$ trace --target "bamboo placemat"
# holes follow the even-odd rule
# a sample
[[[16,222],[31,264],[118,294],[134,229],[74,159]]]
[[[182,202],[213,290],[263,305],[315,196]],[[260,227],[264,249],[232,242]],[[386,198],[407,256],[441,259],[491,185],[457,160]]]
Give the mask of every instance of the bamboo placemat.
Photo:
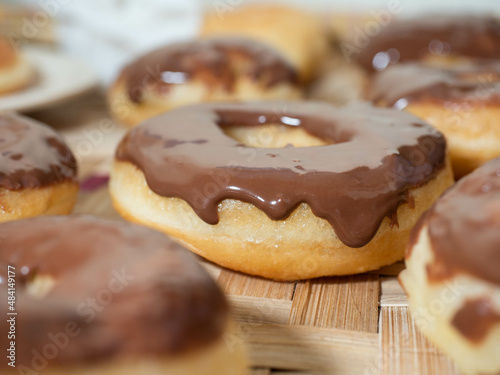
[[[251,375],[281,375],[337,374],[341,375],[404,374],[459,374],[450,360],[425,339],[415,325],[407,307],[407,298],[395,278],[404,266],[400,263],[363,275],[324,278],[297,282],[277,282],[249,276],[221,268],[199,258],[202,263],[229,297],[237,325],[236,332],[225,337],[228,346],[243,341],[247,343],[252,366]],[[55,110],[34,113],[33,116],[58,128],[66,137],[79,159],[82,187],[74,213],[79,214],[91,214],[114,220],[122,220],[112,207],[106,184],[109,165],[115,145],[125,131],[116,124],[110,125],[104,133],[102,124],[111,121],[107,113],[102,96],[97,92]],[[82,145],[92,145],[91,153]]]

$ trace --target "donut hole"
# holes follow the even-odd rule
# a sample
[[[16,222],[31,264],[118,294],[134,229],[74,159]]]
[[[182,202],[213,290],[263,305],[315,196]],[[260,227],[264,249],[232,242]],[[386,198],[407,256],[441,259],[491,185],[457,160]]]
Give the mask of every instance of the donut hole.
[[[225,134],[235,140],[249,147],[264,148],[281,148],[289,146],[300,147],[304,147],[323,146],[333,144],[333,142],[329,142],[314,136],[310,134],[301,127],[291,126],[279,124],[267,124],[263,125],[258,125],[242,126],[234,125],[221,127]]]

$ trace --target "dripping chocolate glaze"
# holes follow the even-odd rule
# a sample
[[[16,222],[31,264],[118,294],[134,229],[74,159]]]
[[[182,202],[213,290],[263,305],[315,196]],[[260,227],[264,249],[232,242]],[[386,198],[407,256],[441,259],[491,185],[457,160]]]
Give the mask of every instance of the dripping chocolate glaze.
[[[385,70],[377,73],[372,78],[368,95],[368,99],[375,103],[387,106],[394,106],[400,109],[405,107],[408,103],[418,101],[449,102],[459,103],[463,102],[487,104],[491,103],[496,105],[500,104],[500,62],[480,60],[470,64],[451,66],[446,68],[430,66],[417,63],[403,63],[392,66]]]
[[[434,15],[413,19],[406,19],[394,20],[387,26],[381,28],[381,32],[370,40],[368,45],[362,49],[358,56],[359,63],[367,70],[374,70],[374,57],[379,53],[386,53],[391,50],[392,56],[391,63],[413,60],[419,60],[427,56],[448,56],[462,56],[478,58],[496,59],[500,58],[500,20],[490,16],[451,16]],[[383,63],[377,70],[385,68]]]
[[[465,337],[472,342],[477,343],[481,343],[486,337],[492,328],[500,323],[500,313],[496,311],[490,299],[488,298],[477,298],[479,299],[466,300],[465,304],[458,310],[452,319],[452,325]]]
[[[69,148],[65,144],[61,136],[47,126],[22,116],[11,113],[0,113],[0,188],[11,190],[19,190],[25,188],[34,188],[46,186],[68,180],[72,181],[76,179],[77,168],[75,159]]]
[[[74,216],[70,217],[43,217],[0,224],[0,309],[7,312],[7,264],[16,267],[16,308],[19,312],[16,328],[16,364],[31,367],[34,349],[42,354],[44,346],[52,342],[49,334],[72,332],[66,347],[59,350],[57,357],[49,361],[49,365],[87,365],[96,361],[126,360],[132,357],[143,359],[149,356],[166,356],[200,348],[221,338],[227,322],[228,309],[224,296],[215,283],[189,252],[160,233],[137,225],[115,222],[89,217]],[[26,283],[34,277],[53,277],[56,283],[46,296],[38,299],[27,292]],[[0,322],[1,348],[5,353],[8,346],[6,318]],[[97,299],[97,308],[87,301]],[[108,301],[104,306],[100,301]]]
[[[276,51],[270,47],[251,40],[240,38],[219,37],[169,45],[147,54],[125,67],[122,76],[126,81],[129,97],[132,102],[138,103],[142,101],[142,91],[147,87],[155,87],[159,90],[166,89],[175,82],[169,81],[168,74],[176,74],[176,82],[181,83],[196,78],[202,79],[205,83],[211,86],[222,86],[228,91],[232,91],[239,74],[245,75],[256,81],[261,81],[268,87],[284,82],[297,83],[297,74],[295,69]],[[239,62],[238,57],[245,60],[247,64]],[[239,72],[240,66],[245,66],[243,72]],[[239,64],[239,69],[234,65]]]
[[[427,266],[429,280],[439,282],[452,277],[459,273],[466,273],[500,286],[500,157],[484,165],[461,180],[442,196],[438,202],[426,213],[425,217],[413,231],[417,232],[427,225],[432,249],[435,256],[435,261]]]
[[[269,102],[240,104],[202,104],[180,108],[149,120],[127,134],[117,149],[116,159],[133,163],[143,171],[149,187],[160,196],[184,198],[204,222],[215,225],[218,221],[218,204],[225,199],[235,199],[251,203],[275,220],[285,219],[301,202],[307,203],[315,215],[328,220],[341,241],[350,247],[361,247],[372,239],[385,216],[391,215],[406,198],[408,189],[421,185],[432,178],[445,164],[445,140],[441,134],[412,115],[397,110],[377,108],[365,103],[339,107],[313,102]],[[267,149],[246,147],[224,134],[220,126],[253,125],[260,124],[300,124],[305,131],[335,145],[299,148],[291,147]]]

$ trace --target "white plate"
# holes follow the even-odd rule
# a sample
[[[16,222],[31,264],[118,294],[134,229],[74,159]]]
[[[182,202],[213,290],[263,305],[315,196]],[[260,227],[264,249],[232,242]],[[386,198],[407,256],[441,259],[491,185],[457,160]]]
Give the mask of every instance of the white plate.
[[[20,91],[0,96],[0,111],[8,110],[23,111],[28,111],[51,106],[86,92],[97,86],[98,80],[94,72],[87,66],[81,62],[58,52],[46,49],[30,47],[26,49],[24,52],[28,61],[32,64],[37,71],[37,81],[31,86]]]

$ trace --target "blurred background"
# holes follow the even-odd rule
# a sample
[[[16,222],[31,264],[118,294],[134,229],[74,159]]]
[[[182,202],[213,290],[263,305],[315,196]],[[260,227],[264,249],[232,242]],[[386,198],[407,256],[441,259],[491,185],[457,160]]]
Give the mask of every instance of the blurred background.
[[[216,13],[222,20],[226,13],[239,6],[263,1],[249,0],[82,0],[1,0],[0,5],[0,23],[4,33],[9,33],[21,44],[29,40],[58,45],[66,52],[85,62],[96,70],[102,84],[107,84],[113,80],[118,69],[128,61],[150,49],[170,42],[192,38],[198,35],[204,12]],[[399,8],[398,17],[409,17],[425,13],[467,14],[474,13],[500,13],[500,3],[496,0],[361,0],[281,0],[276,3],[296,6],[320,13],[325,24],[338,22],[338,17],[343,17],[341,22],[382,11],[391,7]],[[266,0],[265,4],[274,3]]]
[[[339,46],[365,32],[368,26],[375,23],[378,30],[386,24],[385,18],[409,18],[426,14],[458,15],[469,14],[500,14],[500,3],[495,0],[269,0],[17,0],[0,0],[0,32],[37,70],[36,85],[0,98],[0,110],[18,110],[64,131],[64,135],[80,158],[89,154],[108,157],[124,131],[112,121],[106,101],[106,92],[124,66],[150,50],[173,42],[191,40],[205,34],[208,20],[215,29],[226,22],[231,23],[231,13],[247,5],[258,3],[268,6],[274,4],[294,7],[305,12],[300,13],[306,25],[308,20],[317,23],[324,40],[312,43],[296,40],[302,36],[293,31],[278,31],[288,19],[284,16],[276,22],[262,19],[267,17],[249,18],[244,27],[253,26],[252,34],[264,42],[283,37],[292,51],[281,51],[301,66],[315,65],[306,69],[322,77],[304,88],[307,98],[340,104],[361,98],[364,76],[354,65]],[[88,130],[113,122],[113,133],[104,134],[96,141],[90,138]],[[312,53],[304,54],[303,50],[325,42],[329,43],[329,55],[318,58]]]

